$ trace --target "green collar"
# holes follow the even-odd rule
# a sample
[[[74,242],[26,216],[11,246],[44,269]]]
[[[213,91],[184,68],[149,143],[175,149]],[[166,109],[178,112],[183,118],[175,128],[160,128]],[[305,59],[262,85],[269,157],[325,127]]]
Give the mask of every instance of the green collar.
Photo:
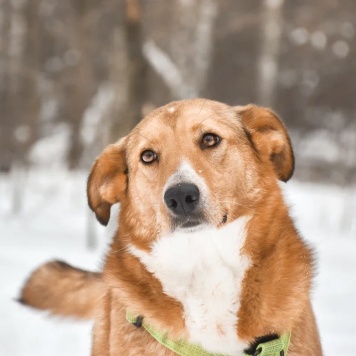
[[[167,333],[159,331],[152,326],[143,321],[143,317],[133,315],[127,309],[126,316],[127,321],[138,327],[143,326],[146,331],[161,344],[172,351],[181,356],[229,356],[227,355],[210,353],[204,350],[201,346],[182,340],[175,341],[168,338]],[[291,332],[289,332],[284,334],[277,339],[259,344],[256,349],[260,353],[255,353],[255,355],[262,356],[286,356],[288,350]],[[244,356],[250,356],[252,355],[244,354]]]

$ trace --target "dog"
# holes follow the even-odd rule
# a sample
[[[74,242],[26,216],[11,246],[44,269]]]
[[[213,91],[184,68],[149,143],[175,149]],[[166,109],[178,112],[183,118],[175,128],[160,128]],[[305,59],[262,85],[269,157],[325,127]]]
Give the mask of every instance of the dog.
[[[151,112],[125,137],[107,147],[94,163],[88,181],[87,191],[89,205],[102,225],[109,222],[111,205],[120,202],[118,225],[101,273],[83,271],[60,261],[52,261],[38,268],[28,279],[21,292],[20,301],[24,304],[59,315],[94,319],[92,356],[133,355],[289,355],[322,355],[318,332],[310,300],[314,266],[312,251],[298,234],[284,201],[279,181],[288,181],[294,172],[294,155],[287,130],[276,114],[269,109],[250,104],[236,107],[205,99],[190,99],[173,102]]]

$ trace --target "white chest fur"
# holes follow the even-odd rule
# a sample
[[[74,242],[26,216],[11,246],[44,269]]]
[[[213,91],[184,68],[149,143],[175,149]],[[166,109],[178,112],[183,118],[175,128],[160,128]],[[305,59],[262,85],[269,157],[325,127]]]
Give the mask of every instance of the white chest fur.
[[[183,304],[186,326],[189,332],[191,342],[200,344],[209,352],[231,355],[240,355],[247,345],[239,340],[237,336],[237,314],[240,304],[239,299],[243,277],[250,264],[249,258],[241,253],[245,238],[245,228],[248,218],[242,217],[220,229],[209,226],[194,232],[177,232],[161,238],[153,244],[151,252],[147,253],[131,246],[129,251],[140,259],[150,272],[154,274],[161,282],[165,293],[178,300]]]

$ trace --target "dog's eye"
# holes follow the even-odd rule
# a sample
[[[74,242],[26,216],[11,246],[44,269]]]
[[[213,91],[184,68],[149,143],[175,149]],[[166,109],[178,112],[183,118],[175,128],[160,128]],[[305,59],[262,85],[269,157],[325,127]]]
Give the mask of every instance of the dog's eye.
[[[148,164],[152,163],[157,160],[157,155],[154,151],[150,150],[145,150],[141,155],[141,161],[146,164]]]
[[[204,147],[209,148],[213,147],[219,144],[221,140],[221,138],[220,137],[216,135],[211,133],[208,133],[204,135],[202,139],[202,144]]]

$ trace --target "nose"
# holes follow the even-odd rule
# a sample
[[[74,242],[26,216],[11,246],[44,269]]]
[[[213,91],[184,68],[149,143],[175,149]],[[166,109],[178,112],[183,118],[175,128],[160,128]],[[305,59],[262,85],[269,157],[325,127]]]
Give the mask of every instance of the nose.
[[[200,193],[198,188],[196,185],[189,183],[180,183],[170,188],[165,192],[164,196],[164,200],[166,205],[171,212],[178,216],[186,216],[194,211],[197,206],[199,202]]]

